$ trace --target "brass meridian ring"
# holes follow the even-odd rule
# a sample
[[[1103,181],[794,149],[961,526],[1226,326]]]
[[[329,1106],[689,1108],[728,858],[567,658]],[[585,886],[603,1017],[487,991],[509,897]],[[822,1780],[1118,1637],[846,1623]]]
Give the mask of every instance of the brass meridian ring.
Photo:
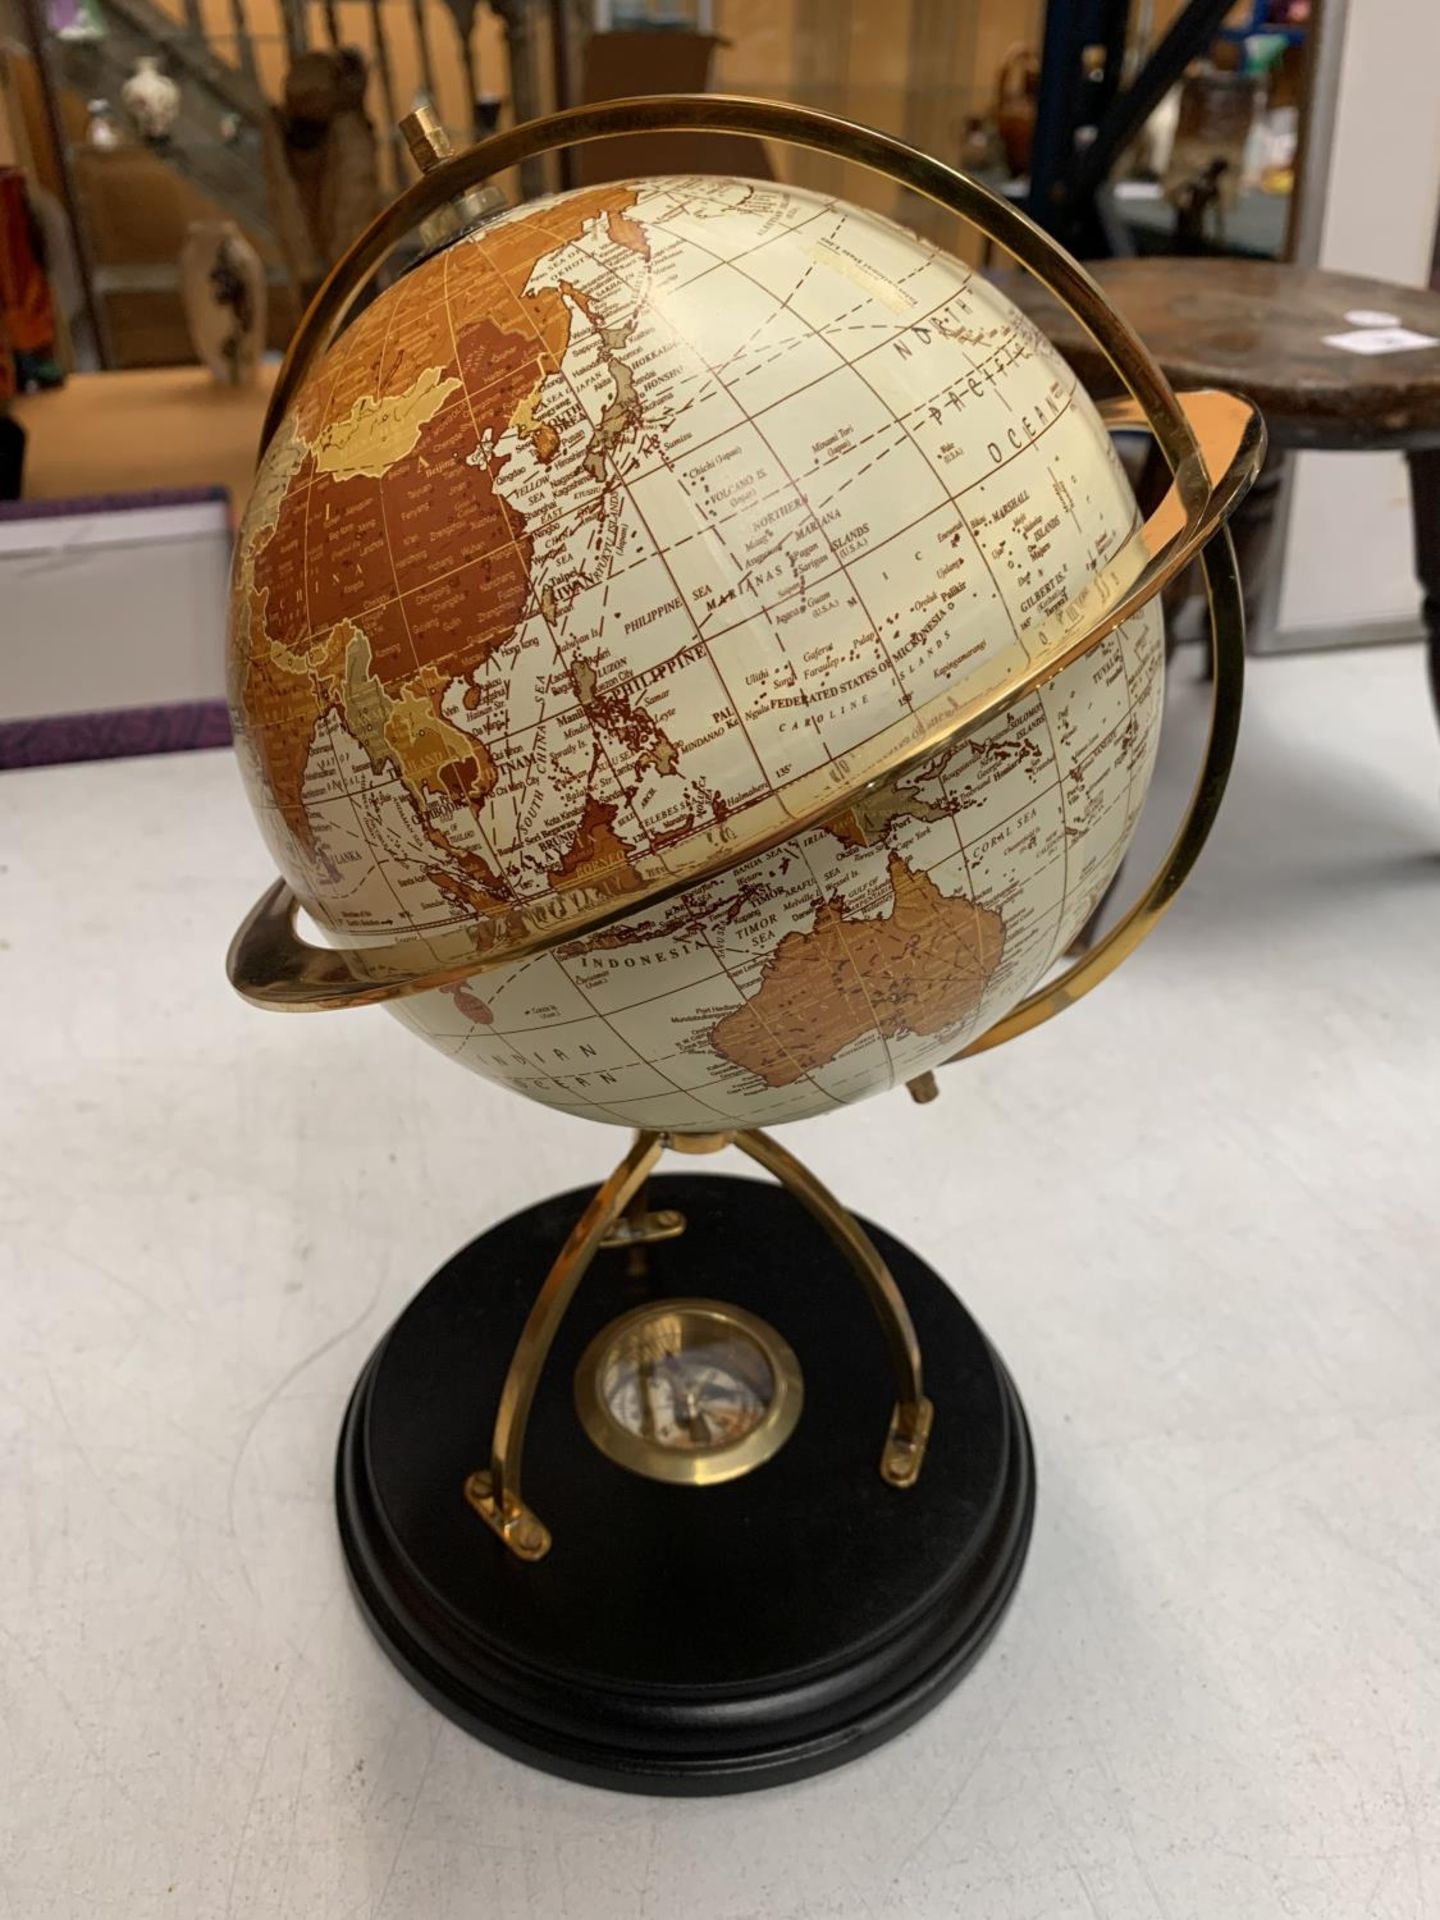
[[[1233,757],[1243,669],[1243,613],[1228,535],[1217,544],[1225,560],[1202,554],[1255,477],[1264,455],[1264,431],[1256,409],[1233,395],[1203,392],[1177,401],[1159,367],[1082,267],[1013,205],[962,174],[888,136],[829,115],[778,103],[716,96],[661,96],[572,109],[498,134],[432,169],[378,217],[330,272],[301,324],[277,380],[260,446],[263,453],[314,360],[330,343],[357,295],[394,246],[427,214],[511,165],[566,144],[627,134],[707,130],[772,137],[842,156],[921,194],[969,221],[1021,260],[1086,327],[1133,397],[1100,410],[1107,425],[1145,428],[1154,435],[1172,471],[1173,484],[1158,508],[1084,590],[1022,641],[998,648],[963,695],[942,695],[809,779],[760,801],[696,840],[689,862],[609,898],[544,909],[364,947],[321,947],[301,939],[295,923],[301,905],[283,880],[267,891],[237,932],[226,963],[232,983],[251,1003],[277,1010],[317,1010],[376,1003],[440,987],[566,944],[715,878],[804,830],[861,807],[867,797],[1042,684],[1136,613],[1184,566],[1199,554],[1209,586],[1216,693],[1206,760],[1184,823],[1158,876],[1117,928],[1055,982],[1028,997],[967,1051],[992,1045],[1048,1017],[1096,985],[1148,933],[1172,899],[1208,834]]]

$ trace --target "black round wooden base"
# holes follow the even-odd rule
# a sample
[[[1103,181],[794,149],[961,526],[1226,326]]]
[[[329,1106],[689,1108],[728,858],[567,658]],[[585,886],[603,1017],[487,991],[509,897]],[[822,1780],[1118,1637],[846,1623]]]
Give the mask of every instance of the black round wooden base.
[[[530,1763],[597,1785],[669,1793],[727,1792],[807,1776],[865,1751],[911,1723],[958,1681],[996,1627],[1025,1559],[1033,1506],[1033,1460],[1023,1412],[1008,1375],[971,1318],[935,1273],[881,1229],[868,1228],[904,1294],[918,1333],[936,1422],[919,1483],[897,1491],[877,1471],[895,1395],[885,1347],[867,1298],[821,1228],[780,1188],[754,1181],[687,1173],[654,1179],[651,1204],[683,1210],[687,1232],[650,1248],[647,1280],[627,1280],[624,1253],[602,1253],[581,1286],[543,1375],[529,1429],[524,1494],[554,1535],[552,1552],[537,1564],[514,1558],[466,1502],[465,1476],[488,1463],[489,1431],[511,1352],[540,1281],[590,1194],[563,1194],[503,1221],[450,1260],[410,1304],[373,1354],[356,1387],[341,1434],[336,1477],[341,1537],[356,1592],[380,1643],[417,1687],[462,1727]],[[791,1343],[804,1370],[804,1407],[796,1432],[775,1457],[746,1477],[705,1489],[661,1484],[613,1465],[585,1437],[573,1404],[572,1373],[588,1341],[608,1320],[644,1299],[678,1295],[728,1299],[763,1316]]]

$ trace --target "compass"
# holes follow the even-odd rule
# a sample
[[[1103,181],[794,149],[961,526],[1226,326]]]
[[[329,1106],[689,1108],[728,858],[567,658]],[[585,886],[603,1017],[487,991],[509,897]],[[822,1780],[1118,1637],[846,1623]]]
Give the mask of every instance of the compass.
[[[712,1485],[748,1473],[773,1456],[793,1432],[804,1402],[800,1366],[790,1346],[765,1320],[735,1305],[705,1299],[672,1299],[644,1305],[607,1324],[588,1346],[575,1373],[576,1408],[589,1439],[611,1460],[643,1476],[673,1484]]]

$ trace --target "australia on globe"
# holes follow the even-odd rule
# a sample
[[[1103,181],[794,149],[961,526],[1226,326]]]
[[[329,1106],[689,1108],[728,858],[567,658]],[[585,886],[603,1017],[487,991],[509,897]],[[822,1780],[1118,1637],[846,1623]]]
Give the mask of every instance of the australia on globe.
[[[1046,681],[848,809],[780,839],[775,812],[1027,643],[1124,552],[1140,523],[1134,499],[1093,406],[1062,359],[991,284],[947,254],[872,213],[789,186],[715,177],[655,179],[572,192],[505,213],[423,260],[368,306],[311,371],[266,452],[236,550],[229,686],[241,765],[275,857],[303,907],[337,945],[454,937],[458,928],[555,926],[691,867],[697,850],[767,844],[681,891],[539,952],[388,1003],[401,1021],[460,1062],[539,1101],[592,1119],[684,1132],[760,1126],[813,1115],[921,1075],[1001,1018],[1063,952],[1113,876],[1144,801],[1158,736],[1164,668],[1155,602]]]

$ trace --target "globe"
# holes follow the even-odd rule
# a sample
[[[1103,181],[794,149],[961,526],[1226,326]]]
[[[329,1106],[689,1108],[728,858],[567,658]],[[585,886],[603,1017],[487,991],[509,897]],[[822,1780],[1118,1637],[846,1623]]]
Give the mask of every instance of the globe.
[[[462,1064],[544,1104],[595,1120],[678,1133],[767,1126],[818,1114],[922,1075],[1001,1019],[1063,953],[1113,877],[1144,801],[1158,738],[1164,669],[1156,602],[1044,682],[852,806],[781,837],[751,829],[1018,647],[1079,596],[1138,527],[1136,502],[1096,412],[1064,362],[995,287],[945,252],[866,210],[790,186],[711,177],[652,179],[562,194],[496,217],[422,261],[374,300],[315,364],[268,447],[238,541],[232,596],[230,693],[240,765],[275,858],[305,910],[336,944],[449,939],[467,927],[549,924],[576,936],[388,1004],[397,1019]],[[695,848],[729,847],[723,867],[595,927],[586,910],[686,867]]]

